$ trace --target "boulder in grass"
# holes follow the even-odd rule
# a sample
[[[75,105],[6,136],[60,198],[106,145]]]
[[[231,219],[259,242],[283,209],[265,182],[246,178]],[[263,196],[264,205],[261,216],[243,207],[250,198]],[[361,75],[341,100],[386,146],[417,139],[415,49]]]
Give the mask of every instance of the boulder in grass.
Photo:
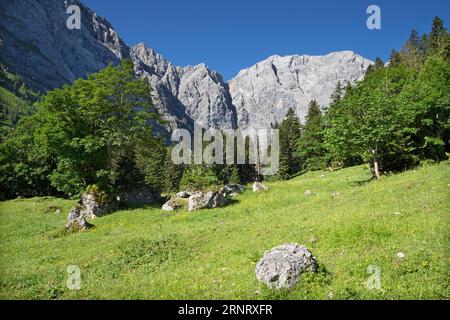
[[[267,186],[259,182],[254,182],[253,187],[253,192],[267,191],[270,189]]]
[[[101,216],[117,211],[118,207],[118,202],[116,199],[107,196],[102,193],[92,192],[88,192],[83,194],[81,198],[81,212],[83,216],[87,218],[94,219],[97,217]]]
[[[206,192],[201,192],[199,191],[194,193],[189,197],[188,202],[188,210],[191,211],[207,208],[211,208],[212,207],[213,197],[214,197],[216,193],[212,191]]]
[[[174,198],[189,198],[192,194],[192,192],[186,191],[182,191],[177,193],[174,195]]]
[[[172,198],[165,203],[164,204],[161,209],[165,211],[174,211],[183,208],[184,204],[183,202],[187,202],[187,200],[182,198],[174,198],[176,197]]]
[[[85,218],[81,216],[81,217],[69,221],[66,225],[66,231],[70,232],[74,232],[83,231],[93,227],[93,225],[87,222]]]
[[[93,225],[87,222],[84,216],[83,215],[80,204],[78,204],[73,208],[70,210],[68,217],[68,222],[66,225],[66,231],[71,232],[83,231],[88,229],[92,227]]]
[[[298,281],[301,274],[305,272],[313,272],[317,271],[317,263],[316,259],[306,247],[293,243],[288,243],[274,248],[269,251],[267,251],[257,264],[255,270],[257,279],[273,289],[288,289],[293,287]]]
[[[236,195],[245,191],[245,187],[243,185],[237,184],[226,184],[222,189],[226,194],[227,195],[235,196]]]

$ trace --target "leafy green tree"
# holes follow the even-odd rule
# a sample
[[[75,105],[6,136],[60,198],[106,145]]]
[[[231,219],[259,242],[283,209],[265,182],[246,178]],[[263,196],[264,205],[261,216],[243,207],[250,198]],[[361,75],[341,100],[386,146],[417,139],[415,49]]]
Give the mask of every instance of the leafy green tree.
[[[109,66],[103,70],[84,79],[77,80],[72,86],[66,86],[60,90],[53,90],[45,97],[41,107],[46,112],[47,120],[46,126],[42,128],[42,141],[48,148],[49,152],[57,157],[57,167],[50,177],[53,185],[59,190],[71,196],[75,196],[81,192],[89,185],[98,185],[101,189],[108,190],[118,187],[116,183],[120,169],[119,165],[126,150],[133,146],[137,137],[153,135],[148,124],[151,119],[155,119],[156,115],[152,110],[152,103],[150,95],[150,86],[145,80],[135,79],[132,62],[126,59],[118,67]]]
[[[385,68],[376,70],[350,90],[346,89],[346,95],[339,103],[331,106],[327,114],[327,126],[325,132],[325,143],[332,156],[343,159],[358,156],[371,164],[375,176],[379,179],[381,170],[389,170],[389,164],[382,161],[384,155],[388,150],[400,152],[406,147],[402,133],[404,121],[400,116],[399,109],[394,98],[396,97],[410,77],[410,71],[405,67],[399,68]]]
[[[19,126],[9,134],[8,138],[0,144],[0,199],[4,200],[20,196],[29,197],[41,195],[57,194],[57,191],[52,187],[48,178],[56,166],[54,158],[47,153],[37,141],[35,133],[45,124],[44,118],[39,115],[35,115],[21,119]]]
[[[398,102],[402,107],[403,116],[407,119],[407,125],[405,125],[405,132],[412,143],[414,147],[414,153],[421,159],[425,159],[442,160],[446,158],[445,152],[449,152],[450,126],[450,62],[440,57],[429,57],[425,63],[419,74],[416,78],[412,78],[398,97]]]
[[[120,189],[125,180],[128,184],[131,176],[140,177],[152,184],[148,167],[137,175],[136,155],[143,149],[142,141],[153,141],[152,127],[148,124],[153,120],[159,120],[153,108],[148,81],[135,78],[132,61],[125,60],[117,67],[110,66],[99,72],[91,75],[86,79],[76,80],[73,85],[50,91],[39,105],[40,111],[23,124],[24,128],[18,128],[14,136],[5,142],[6,153],[13,159],[3,158],[0,165],[4,165],[8,161],[14,161],[16,166],[27,165],[30,161],[24,157],[15,160],[11,152],[21,145],[21,141],[26,138],[31,149],[36,151],[43,160],[51,159],[52,166],[32,162],[33,170],[43,169],[46,174],[44,178],[41,174],[38,180],[34,174],[23,173],[31,186],[48,178],[52,186],[60,192],[72,197],[81,193],[90,185],[98,185],[101,189],[114,191]],[[12,180],[19,174],[14,172],[7,177]],[[11,188],[26,190],[14,184]],[[137,145],[141,150],[135,150]]]

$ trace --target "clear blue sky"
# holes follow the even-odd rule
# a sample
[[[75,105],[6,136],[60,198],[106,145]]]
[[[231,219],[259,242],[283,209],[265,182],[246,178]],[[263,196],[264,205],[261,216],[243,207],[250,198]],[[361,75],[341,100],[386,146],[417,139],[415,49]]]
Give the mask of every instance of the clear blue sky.
[[[424,1],[412,0],[313,0],[145,0],[120,0],[116,1],[94,0],[82,0],[98,14],[106,17],[114,26],[126,43],[131,46],[143,41],[176,65],[192,65],[204,62],[211,68],[221,73],[226,81],[235,76],[240,69],[246,68],[272,55],[307,54],[325,54],[333,51],[352,50],[373,61],[378,55],[385,61],[394,47],[399,49],[414,28],[420,33],[429,32],[433,18],[437,15],[443,18],[448,29],[450,21],[450,0],[428,0]],[[369,30],[366,26],[367,17],[366,10],[370,4],[380,5],[381,10],[382,30]]]

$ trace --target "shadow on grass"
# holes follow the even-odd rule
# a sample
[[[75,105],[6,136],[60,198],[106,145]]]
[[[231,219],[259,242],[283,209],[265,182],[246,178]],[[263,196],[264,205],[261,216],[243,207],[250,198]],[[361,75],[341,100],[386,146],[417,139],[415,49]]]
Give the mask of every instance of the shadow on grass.
[[[376,178],[372,176],[373,177],[369,177],[365,176],[366,177],[361,177],[350,181],[347,177],[347,183],[352,187],[359,187],[368,184],[374,180],[376,180]]]
[[[119,210],[122,211],[130,211],[138,209],[161,209],[161,208],[164,203],[163,201],[159,201],[151,204],[147,204],[129,203],[121,203],[119,206]]]

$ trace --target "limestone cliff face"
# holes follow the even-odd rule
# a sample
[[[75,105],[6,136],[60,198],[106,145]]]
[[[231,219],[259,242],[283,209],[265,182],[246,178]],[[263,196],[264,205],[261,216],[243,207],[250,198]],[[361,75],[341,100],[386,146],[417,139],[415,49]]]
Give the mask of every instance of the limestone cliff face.
[[[372,62],[350,51],[342,52],[336,52],[323,56],[273,56],[247,69],[240,71],[238,75],[229,82],[230,91],[238,116],[238,125],[243,128],[254,127],[270,127],[284,118],[289,108],[293,108],[302,121],[306,115],[310,101],[314,99],[322,106],[328,106],[330,98],[338,82],[344,85],[348,82],[352,83],[363,78],[367,68]]]
[[[23,77],[28,86],[39,91],[44,91],[58,87],[106,67],[110,63],[116,64],[122,59],[128,57],[128,48],[108,22],[77,1],[47,0],[24,0],[16,1],[8,0],[0,2],[0,60],[10,71]],[[78,4],[81,9],[82,24],[80,30],[69,30],[66,26],[66,21],[69,16],[66,12],[66,7],[72,4]]]
[[[153,88],[153,95],[156,106],[167,122],[169,130],[179,127],[192,129],[195,122],[205,127],[232,128],[268,127],[282,120],[290,106],[294,108],[300,117],[304,118],[310,100],[316,99],[322,106],[326,106],[337,83],[354,82],[362,78],[367,68],[371,62],[350,51],[332,53],[325,56],[273,56],[241,72],[227,84],[220,74],[211,70],[204,64],[183,67],[175,66],[153,50],[142,43],[129,48],[106,19],[99,16],[77,0],[2,0],[0,4],[0,63],[13,73],[20,75],[29,87],[42,92],[61,86],[100,70],[110,64],[118,64],[122,59],[132,58],[137,76],[148,78]],[[66,26],[68,15],[65,10],[72,4],[80,5],[82,22],[80,30],[69,30]]]

